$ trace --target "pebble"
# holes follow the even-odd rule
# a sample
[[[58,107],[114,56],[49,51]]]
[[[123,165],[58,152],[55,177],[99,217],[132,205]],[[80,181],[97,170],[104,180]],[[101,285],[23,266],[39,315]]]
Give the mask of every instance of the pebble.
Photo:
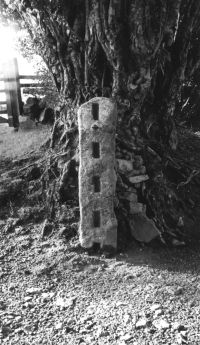
[[[55,325],[55,329],[57,330],[61,330],[63,327],[63,326],[62,322],[57,322]]]
[[[55,294],[56,293],[51,292],[49,293],[42,293],[41,296],[44,301],[46,301],[53,298]]]
[[[109,332],[105,330],[101,327],[100,326],[97,330],[96,336],[97,338],[104,337],[108,336],[109,334]]]
[[[14,331],[14,333],[24,333],[24,332],[23,328],[19,327],[18,329],[17,327]]]
[[[169,324],[166,320],[162,319],[158,319],[160,320],[156,320],[152,322],[152,323],[154,327],[160,330],[164,329],[168,329],[170,326]]]
[[[28,333],[30,333],[32,330],[32,325],[27,325],[25,326],[24,327],[24,331]]]
[[[125,314],[124,319],[125,324],[127,324],[131,319],[131,318],[130,314]]]
[[[15,290],[16,286],[15,284],[10,284],[9,289],[9,291],[11,291]]]
[[[196,302],[197,301],[193,300],[189,302],[189,307],[193,308],[196,304]]]
[[[23,306],[26,308],[34,308],[34,304],[29,302],[25,302]]]
[[[182,327],[180,323],[176,321],[177,322],[172,323],[172,330],[176,331],[177,330],[178,330]]]
[[[153,304],[150,308],[150,309],[152,312],[156,311],[156,310],[161,308],[161,305],[159,304]]]
[[[163,313],[162,309],[157,309],[154,314],[154,318],[158,318],[156,317],[163,315]]]
[[[24,299],[25,302],[30,302],[28,301],[32,300],[32,297],[28,296],[25,296]]]
[[[87,323],[85,322],[90,321],[94,318],[93,317],[89,315],[81,318],[80,319],[80,323]]]
[[[22,320],[22,317],[20,316],[16,316],[15,319],[16,322],[18,322]]]
[[[127,341],[131,340],[133,337],[131,334],[126,334],[122,336],[121,339],[122,340],[126,342]]]
[[[178,287],[174,292],[175,297],[176,296],[180,296],[179,295],[183,294],[183,288],[182,287]]]
[[[125,302],[120,301],[116,302],[116,305],[117,307],[122,306],[127,306],[127,303]]]
[[[178,344],[186,344],[187,342],[185,338],[186,337],[183,337],[180,333],[178,334],[177,335],[176,339]]]
[[[66,308],[74,305],[76,298],[67,298],[57,297],[56,301],[55,302],[56,306],[63,307],[61,308]]]
[[[146,327],[147,323],[147,320],[144,318],[142,318],[137,321],[135,326],[137,329],[140,328]]]
[[[28,294],[38,294],[42,292],[42,289],[37,287],[33,287],[26,290],[27,295]]]

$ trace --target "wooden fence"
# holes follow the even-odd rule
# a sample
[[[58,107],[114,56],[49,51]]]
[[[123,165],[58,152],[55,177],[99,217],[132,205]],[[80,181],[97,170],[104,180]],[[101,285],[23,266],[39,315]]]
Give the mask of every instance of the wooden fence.
[[[23,80],[36,80],[39,78],[34,75],[19,75],[18,63],[16,58],[5,63],[3,67],[3,71],[0,76],[0,82],[4,82],[4,87],[0,90],[0,94],[5,94],[5,101],[0,101],[0,123],[8,123],[10,127],[19,127],[19,116],[23,111],[23,105],[21,93],[21,89],[27,87],[25,88],[32,87],[38,87],[42,85],[37,82],[23,83]],[[2,110],[2,104],[6,108]],[[7,115],[8,119],[5,118],[5,115]]]

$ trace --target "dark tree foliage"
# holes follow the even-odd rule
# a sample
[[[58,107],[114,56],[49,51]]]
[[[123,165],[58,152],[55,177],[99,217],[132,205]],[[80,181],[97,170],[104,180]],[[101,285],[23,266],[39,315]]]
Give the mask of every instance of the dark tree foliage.
[[[152,0],[148,1],[140,0],[75,0],[71,1],[53,0],[41,0],[29,1],[23,0],[1,1],[2,12],[8,10],[12,14],[27,28],[38,52],[43,58],[49,69],[60,94],[78,104],[95,95],[111,95],[118,98],[128,104],[129,117],[149,118],[149,124],[159,124],[159,138],[169,142],[172,147],[176,148],[175,128],[173,118],[176,106],[181,94],[181,88],[185,79],[191,79],[199,67],[199,35],[200,5],[199,1],[192,0]]]

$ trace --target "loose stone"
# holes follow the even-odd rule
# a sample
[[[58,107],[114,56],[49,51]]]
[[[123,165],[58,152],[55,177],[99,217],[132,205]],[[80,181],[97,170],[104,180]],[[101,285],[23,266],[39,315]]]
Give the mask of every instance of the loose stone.
[[[141,182],[146,181],[149,179],[148,175],[141,175],[139,176],[135,176],[129,177],[129,179],[130,183],[135,184],[137,184]]]
[[[137,329],[146,327],[147,323],[147,320],[144,318],[142,318],[137,321],[135,326]]]

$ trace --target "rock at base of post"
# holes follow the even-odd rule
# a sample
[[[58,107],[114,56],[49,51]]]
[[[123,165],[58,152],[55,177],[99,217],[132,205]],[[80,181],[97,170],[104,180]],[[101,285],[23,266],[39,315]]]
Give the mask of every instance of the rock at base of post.
[[[135,214],[132,216],[130,218],[129,225],[130,223],[131,233],[132,235],[137,241],[147,243],[151,242],[154,239],[159,236],[159,231],[152,220],[147,217],[144,213],[137,213],[139,214]]]

